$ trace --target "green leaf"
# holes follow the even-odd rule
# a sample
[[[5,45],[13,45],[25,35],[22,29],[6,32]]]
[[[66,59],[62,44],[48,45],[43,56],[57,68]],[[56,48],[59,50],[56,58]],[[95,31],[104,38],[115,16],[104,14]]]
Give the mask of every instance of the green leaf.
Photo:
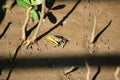
[[[38,12],[34,9],[33,8],[30,12],[30,13],[34,20],[39,20],[40,18],[40,16]]]
[[[31,1],[31,5],[38,5],[42,3],[44,1],[42,0],[29,0]]]
[[[25,0],[23,1],[27,3],[27,4],[31,4],[30,0]]]
[[[29,8],[29,4],[28,4],[23,0],[17,0],[17,4],[21,7],[25,9],[28,9]]]

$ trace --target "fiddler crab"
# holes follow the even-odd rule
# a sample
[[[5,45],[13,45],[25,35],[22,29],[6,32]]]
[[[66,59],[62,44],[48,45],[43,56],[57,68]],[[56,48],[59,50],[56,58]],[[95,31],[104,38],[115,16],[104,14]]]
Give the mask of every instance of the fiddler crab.
[[[67,39],[62,36],[58,35],[48,35],[47,37],[46,35],[46,40],[51,43],[54,47],[59,46],[61,45],[62,47],[63,48],[66,44],[68,41]]]

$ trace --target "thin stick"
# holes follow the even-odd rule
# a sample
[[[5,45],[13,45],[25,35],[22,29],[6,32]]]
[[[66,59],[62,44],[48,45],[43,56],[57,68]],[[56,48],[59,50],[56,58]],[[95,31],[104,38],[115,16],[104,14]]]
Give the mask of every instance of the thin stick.
[[[91,36],[90,43],[93,43],[95,38],[95,33],[96,21],[96,15],[94,19],[94,24]]]
[[[7,49],[10,61],[11,63],[12,61],[12,57],[10,49],[10,44],[11,43],[7,42]]]
[[[70,69],[64,70],[64,74],[66,75],[74,71],[76,68],[75,66],[71,66],[73,67],[68,68]]]
[[[29,17],[30,13],[29,15],[31,9],[33,8],[31,7],[29,8],[28,8],[25,21],[22,27],[22,40],[26,40],[26,30],[27,28],[26,27],[28,23]]]
[[[36,30],[32,38],[32,40],[33,42],[36,38],[40,27],[43,21],[44,15],[44,13],[45,9],[44,11],[45,5],[45,0],[43,0],[42,5],[42,10],[40,15],[41,17],[36,29]]]
[[[85,65],[87,69],[87,71],[86,80],[90,80],[90,67],[86,59],[85,61]]]
[[[119,68],[118,66],[114,74],[116,80],[120,80],[118,76],[120,70],[120,66]]]

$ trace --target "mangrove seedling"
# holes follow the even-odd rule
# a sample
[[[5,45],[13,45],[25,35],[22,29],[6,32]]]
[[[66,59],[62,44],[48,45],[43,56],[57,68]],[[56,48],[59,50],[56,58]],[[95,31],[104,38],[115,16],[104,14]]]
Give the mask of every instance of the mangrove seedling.
[[[91,35],[90,42],[90,43],[94,43],[95,38],[95,34],[96,22],[96,15],[94,19],[94,24]]]
[[[18,5],[26,10],[26,16],[25,21],[22,27],[22,40],[25,42],[23,43],[27,48],[31,43],[35,43],[36,38],[38,33],[38,31],[42,23],[44,16],[45,1],[46,0],[17,0],[17,3]],[[30,39],[26,39],[26,33],[27,27],[26,29],[30,16],[34,19],[32,20],[39,20],[36,30],[32,38]],[[38,6],[39,5],[43,6],[41,7],[41,11],[37,11],[35,10],[35,6]]]

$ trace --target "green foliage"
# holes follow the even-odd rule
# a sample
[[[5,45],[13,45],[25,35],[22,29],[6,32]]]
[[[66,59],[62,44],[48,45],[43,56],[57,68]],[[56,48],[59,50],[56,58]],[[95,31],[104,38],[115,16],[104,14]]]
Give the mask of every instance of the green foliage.
[[[25,9],[27,9],[31,6],[36,6],[42,3],[44,1],[42,0],[17,0],[17,4],[21,7]],[[33,8],[32,8],[30,12],[31,15],[34,20],[39,20],[40,16],[38,12]]]
[[[17,4],[21,7],[25,9],[28,9],[29,7],[29,5],[23,0],[17,0]]]
[[[38,12],[34,9],[33,8],[30,12],[31,15],[34,20],[39,20],[40,18],[40,16]]]
[[[41,4],[43,0],[24,0],[25,2],[31,5],[37,5]]]

